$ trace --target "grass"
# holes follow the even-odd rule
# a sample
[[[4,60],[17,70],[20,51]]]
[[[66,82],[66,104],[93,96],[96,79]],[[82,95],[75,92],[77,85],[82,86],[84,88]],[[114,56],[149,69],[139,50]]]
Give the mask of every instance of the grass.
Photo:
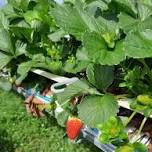
[[[28,116],[22,103],[23,103],[23,99],[18,96],[12,92],[6,92],[0,91],[0,152],[100,152],[100,150],[93,146],[87,143],[88,144],[81,144],[79,145],[70,143],[67,138],[64,137],[65,133],[64,129],[58,126],[56,122],[53,118],[48,118],[46,117],[39,119]]]

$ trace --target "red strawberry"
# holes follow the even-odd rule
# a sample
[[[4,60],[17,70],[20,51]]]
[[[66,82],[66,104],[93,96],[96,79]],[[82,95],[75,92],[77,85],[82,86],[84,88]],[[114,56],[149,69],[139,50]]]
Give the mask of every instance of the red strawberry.
[[[72,117],[68,119],[66,125],[66,132],[69,139],[73,140],[79,135],[80,131],[83,126],[83,125],[82,121],[78,118],[74,117]]]

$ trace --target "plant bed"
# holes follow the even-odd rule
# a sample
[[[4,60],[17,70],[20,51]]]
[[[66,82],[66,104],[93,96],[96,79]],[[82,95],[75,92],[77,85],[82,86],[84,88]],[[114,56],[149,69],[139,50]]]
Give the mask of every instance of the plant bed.
[[[116,147],[114,145],[110,144],[102,144],[99,139],[100,133],[99,135],[100,131],[97,129],[93,129],[86,127],[85,128],[81,130],[83,137],[91,142],[96,146],[102,150],[106,152],[114,152]],[[50,87],[52,86],[50,85],[58,81],[60,85],[63,84],[67,84],[65,83],[70,82],[69,79],[69,78],[64,77],[60,77],[60,76],[49,73],[38,69],[31,71],[37,74],[47,78],[54,81],[49,83],[48,81]],[[140,135],[137,139],[137,141],[147,145],[149,145],[150,141],[150,137],[146,136],[150,130],[147,130],[146,128],[146,132],[145,136],[142,132]],[[131,126],[126,130],[128,130],[129,138],[134,138],[135,135],[136,137],[135,130],[136,130],[134,127],[134,130]],[[24,95],[26,97],[32,95],[27,93],[29,92],[25,90],[23,91],[21,91],[20,86],[19,89],[15,88],[19,93]],[[139,122],[139,118],[138,120],[136,119],[132,125],[133,126],[137,128],[139,127],[139,123],[138,125],[135,123],[136,121]],[[124,108],[122,112],[126,114],[122,116],[127,116],[127,112],[128,111],[124,112]],[[118,113],[119,116],[121,116],[121,110],[119,115]],[[64,111],[59,111],[62,112]],[[131,113],[130,111],[129,113]]]

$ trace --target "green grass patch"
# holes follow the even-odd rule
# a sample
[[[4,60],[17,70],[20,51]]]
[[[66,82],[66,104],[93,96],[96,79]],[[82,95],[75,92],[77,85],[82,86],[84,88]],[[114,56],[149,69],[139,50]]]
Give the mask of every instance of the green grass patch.
[[[0,91],[0,152],[99,152],[100,150],[93,146],[87,143],[85,144],[81,144],[79,145],[70,143],[66,137],[64,137],[65,133],[64,129],[58,126],[55,119],[51,118],[44,117],[39,119],[31,117],[32,116],[27,115],[23,103],[23,99],[18,96],[12,92],[6,92]]]

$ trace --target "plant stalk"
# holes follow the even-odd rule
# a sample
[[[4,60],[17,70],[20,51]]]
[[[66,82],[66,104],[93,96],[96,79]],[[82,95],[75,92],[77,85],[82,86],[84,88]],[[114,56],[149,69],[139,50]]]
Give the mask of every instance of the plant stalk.
[[[62,104],[59,106],[62,107],[68,103],[69,103],[69,100],[66,101]]]
[[[136,114],[138,112],[134,111],[128,119],[124,126],[126,127],[130,122]]]
[[[146,63],[144,59],[139,59],[139,60],[143,65],[146,70],[147,70],[148,74],[149,77],[151,82],[152,82],[152,75],[151,70],[147,64]]]
[[[145,117],[142,122],[139,129],[137,135],[137,139],[140,134],[148,118],[146,117]]]

